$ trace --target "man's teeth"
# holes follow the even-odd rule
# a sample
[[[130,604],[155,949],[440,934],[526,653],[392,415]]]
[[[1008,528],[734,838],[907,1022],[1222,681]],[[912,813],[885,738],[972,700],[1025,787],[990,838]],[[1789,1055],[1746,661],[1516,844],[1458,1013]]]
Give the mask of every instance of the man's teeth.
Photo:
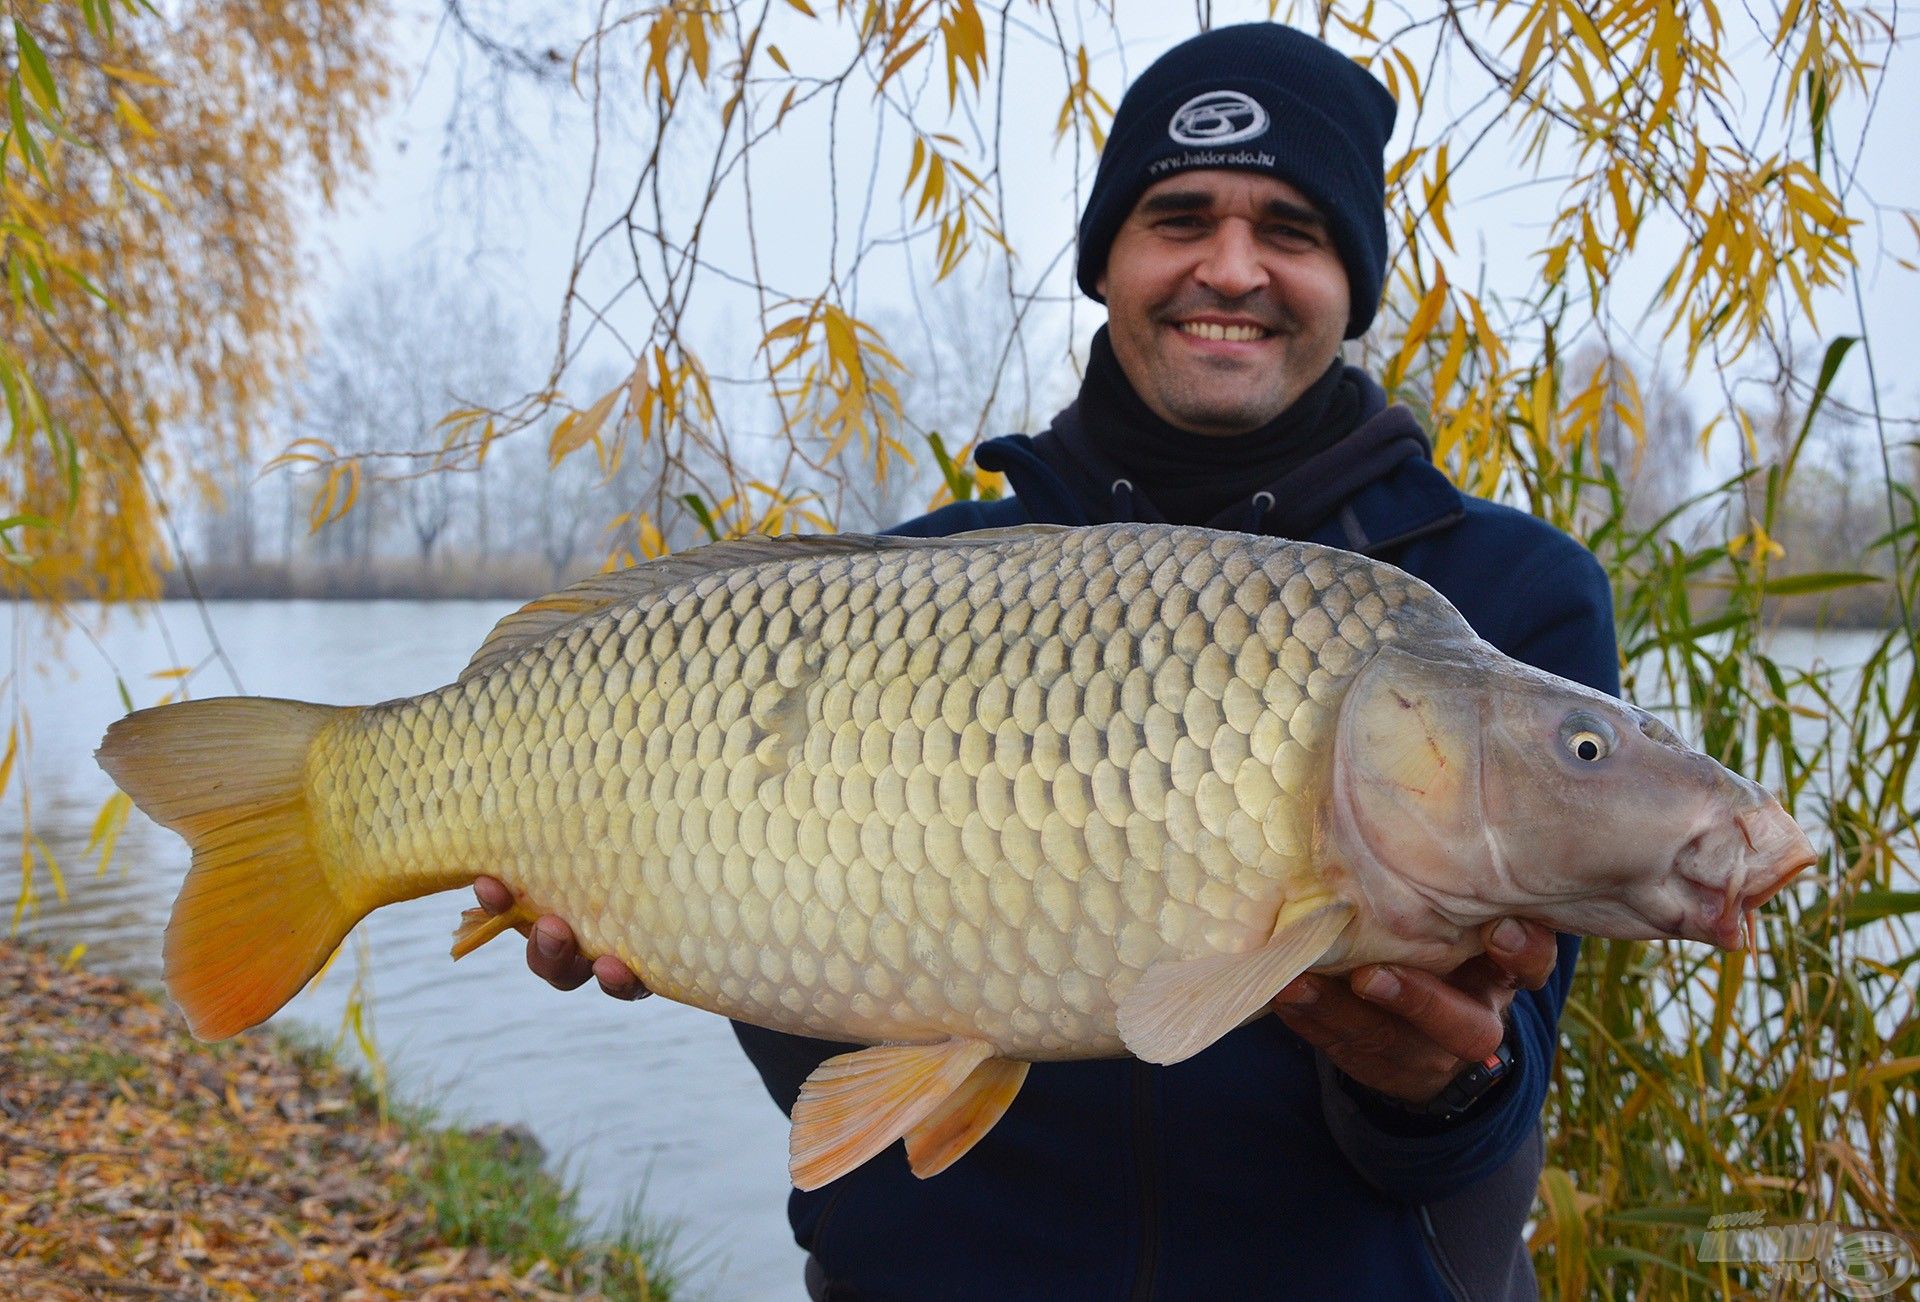
[[[1268,332],[1261,327],[1249,325],[1225,325],[1201,322],[1186,322],[1179,325],[1181,331],[1197,338],[1221,341],[1253,341],[1266,337]]]

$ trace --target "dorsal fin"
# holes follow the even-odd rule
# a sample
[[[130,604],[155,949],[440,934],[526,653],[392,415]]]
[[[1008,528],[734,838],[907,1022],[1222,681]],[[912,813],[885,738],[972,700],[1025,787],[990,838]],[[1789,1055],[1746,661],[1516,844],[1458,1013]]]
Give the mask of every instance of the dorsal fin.
[[[980,545],[1057,532],[1060,526],[1028,525],[927,539],[855,534],[759,536],[719,542],[658,558],[627,569],[594,575],[531,602],[501,620],[487,636],[459,677],[461,681],[486,673],[573,624],[616,605],[641,603],[673,586],[719,572],[770,562],[793,563],[810,557],[884,550]]]

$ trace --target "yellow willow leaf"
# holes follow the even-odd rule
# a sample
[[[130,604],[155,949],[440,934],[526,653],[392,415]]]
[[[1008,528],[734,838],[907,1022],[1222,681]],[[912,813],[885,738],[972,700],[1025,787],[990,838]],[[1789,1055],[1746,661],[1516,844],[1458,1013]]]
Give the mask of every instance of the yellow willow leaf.
[[[655,558],[667,554],[667,548],[663,537],[650,515],[643,515],[637,532],[642,554],[650,558]]]
[[[94,824],[86,848],[90,850],[100,847],[95,876],[104,875],[111,861],[120,833],[124,826],[131,806],[131,799],[122,792],[117,792],[104,803]]]
[[[1504,347],[1499,335],[1495,333],[1485,313],[1482,303],[1477,295],[1467,294],[1464,298],[1473,317],[1475,337],[1481,354],[1486,359],[1489,367],[1496,367],[1504,356]]]
[[[4,755],[0,755],[0,795],[4,795],[8,787],[13,766],[17,753],[19,737],[17,724],[9,728],[7,746]]]
[[[1603,68],[1610,62],[1613,56],[1613,51],[1588,12],[1585,4],[1575,3],[1566,6],[1564,10],[1570,29]],[[1581,67],[1583,61],[1573,56],[1570,50],[1566,52],[1564,64],[1569,70]]]
[[[1692,159],[1683,189],[1687,207],[1694,208],[1707,177],[1709,162],[1709,147],[1703,144],[1696,133],[1692,140]]]
[[[912,147],[909,171],[901,192],[902,198],[911,190],[925,163],[927,154],[925,139],[916,133]]]
[[[1627,246],[1632,247],[1634,233],[1637,227],[1637,218],[1633,202],[1626,183],[1625,164],[1617,159],[1606,171],[1606,180],[1615,211],[1616,223]]]
[[[165,193],[136,174],[122,172],[117,174],[122,181],[147,195],[158,203],[171,215],[177,215],[177,210],[171,198]]]
[[[1436,267],[1434,284],[1428,289],[1408,325],[1400,351],[1387,373],[1396,380],[1404,375],[1412,359],[1424,345],[1447,301],[1448,285],[1444,268]]]
[[[1452,390],[1465,357],[1468,339],[1466,317],[1456,310],[1449,333],[1448,345],[1434,376],[1431,388],[1434,402],[1439,403]]]
[[[53,853],[41,837],[36,834],[32,837],[32,842],[52,881],[57,899],[63,904],[68,903],[69,898],[63,873]]]
[[[646,39],[648,50],[643,78],[643,87],[650,78],[657,84],[659,96],[664,102],[671,103],[671,87],[667,59],[677,18],[669,9],[658,14],[649,27]]]
[[[931,207],[937,209],[940,200],[944,195],[946,183],[946,159],[937,152],[931,155],[921,199],[916,209],[915,220],[920,220]]]
[[[1412,148],[1393,163],[1388,169],[1386,175],[1386,186],[1390,190],[1399,185],[1404,177],[1427,152],[1427,146],[1421,145]]]
[[[788,318],[769,329],[763,337],[763,347],[780,339],[800,334],[808,329],[814,319],[814,312]],[[660,358],[664,373],[664,356]]]
[[[1524,94],[1532,78],[1533,70],[1546,48],[1548,38],[1557,20],[1556,13],[1557,5],[1551,0],[1537,0],[1522,23],[1522,30],[1531,30],[1513,78],[1511,96],[1516,101]]]
[[[1417,67],[1410,56],[1403,48],[1395,47],[1390,52],[1391,59],[1397,64],[1408,85],[1411,102],[1417,109],[1424,101],[1424,90]]]
[[[33,881],[33,858],[30,846],[23,844],[20,861],[21,882],[12,916],[12,928],[17,931],[25,915],[37,906],[37,895]]]
[[[1450,251],[1457,251],[1446,218],[1450,172],[1448,157],[1448,145],[1443,142],[1436,153],[1434,172],[1430,181],[1422,179],[1426,202],[1427,214],[1434,228]]]
[[[805,0],[786,0],[787,5],[810,18],[816,18],[817,14]]]
[[[828,304],[824,313],[826,345],[829,359],[836,368],[852,377],[857,376],[862,372],[858,340],[850,319],[838,308]]]
[[[1572,251],[1572,240],[1563,240],[1546,251],[1546,258],[1542,271],[1542,280],[1549,284],[1554,284],[1560,281],[1564,274],[1567,261]]]
[[[557,465],[586,442],[585,436],[575,438],[574,434],[581,424],[581,412],[566,412],[556,423],[549,440],[549,468]]]
[[[335,459],[335,455],[330,445],[324,441],[316,438],[302,438],[296,440],[283,452],[266,463],[262,470],[262,474],[286,465],[301,464],[316,464]],[[301,451],[302,448],[313,448],[311,452]]]
[[[350,511],[356,502],[361,484],[361,469],[357,459],[334,464],[328,470],[326,478],[309,511],[310,532],[316,532],[327,524],[342,517]]]
[[[151,73],[113,64],[102,63],[97,66],[102,73],[112,79],[138,85],[165,88],[170,88],[174,83]]]
[[[766,48],[767,55],[782,71],[791,75],[791,69],[787,61],[777,45],[769,44]]]
[[[1528,394],[1528,428],[1544,447],[1552,427],[1555,405],[1553,400],[1554,380],[1552,369],[1543,365],[1537,369]]]
[[[177,666],[169,668],[153,671],[147,675],[152,679],[164,681],[178,681],[183,680],[193,672],[191,666]]]
[[[1659,76],[1660,89],[1653,104],[1642,121],[1640,135],[1642,142],[1650,140],[1654,132],[1666,123],[1682,87],[1683,57],[1686,32],[1674,0],[1656,0],[1654,11],[1654,24],[1650,42]]]
[[[112,93],[117,115],[138,134],[144,137],[153,138],[158,134],[149,121],[129,97],[117,90]]]
[[[710,384],[704,368],[689,355],[677,374],[676,392],[683,391],[691,380],[695,412],[702,419],[713,420],[714,409]]]
[[[1803,6],[1804,0],[1788,0],[1783,7],[1772,46],[1777,49],[1785,46],[1789,38],[1797,26]]]
[[[642,357],[636,361],[628,382],[628,409],[638,425],[642,443],[648,442],[652,434],[654,411],[654,390],[650,380],[649,370],[646,358]]]
[[[1581,215],[1581,232],[1580,247],[1582,258],[1592,278],[1593,287],[1596,298],[1606,273],[1607,246],[1594,225],[1589,212],[1583,211]]]
[[[710,53],[704,15],[696,12],[683,24],[686,34],[689,59],[700,82],[704,85],[708,76]]]
[[[889,81],[903,69],[928,44],[929,36],[922,35],[892,55],[883,67],[879,76],[876,80],[875,91],[876,97],[883,91]]]
[[[615,386],[601,396],[585,414],[575,432],[577,440],[575,447],[590,441],[597,441],[601,430],[614,410],[617,403],[627,393],[625,384]]]

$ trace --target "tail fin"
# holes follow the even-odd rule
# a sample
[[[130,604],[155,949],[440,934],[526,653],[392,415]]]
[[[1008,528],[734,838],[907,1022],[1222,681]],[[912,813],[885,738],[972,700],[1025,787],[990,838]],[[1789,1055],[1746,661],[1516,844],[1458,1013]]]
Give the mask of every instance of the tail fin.
[[[221,1040],[266,1020],[307,983],[372,906],[342,898],[327,875],[312,839],[305,782],[306,760],[318,732],[347,709],[263,698],[215,698],[138,711],[111,725],[95,759],[152,819],[182,834],[193,852],[192,867],[173,908],[163,950],[166,988],[200,1039]]]

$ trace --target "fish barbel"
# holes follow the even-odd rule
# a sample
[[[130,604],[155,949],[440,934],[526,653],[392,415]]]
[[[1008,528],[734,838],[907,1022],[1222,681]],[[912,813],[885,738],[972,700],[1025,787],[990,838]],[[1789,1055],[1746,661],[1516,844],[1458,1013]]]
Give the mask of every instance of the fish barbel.
[[[1254,1015],[1297,974],[1391,960],[1445,972],[1479,951],[1483,923],[1507,915],[1614,937],[1686,936],[1737,947],[1744,917],[1814,858],[1807,839],[1767,792],[1693,751],[1644,711],[1500,655],[1432,588],[1387,564],[1314,545],[1180,527],[1128,524],[1082,529],[1034,526],[926,540],[837,536],[729,541],[581,582],[506,617],[451,686],[364,708],[228,697],[131,713],[108,730],[98,760],[144,811],[188,839],[194,858],[165,935],[166,985],[198,1036],[220,1039],[263,1021],[295,994],[372,908],[497,876],[517,892],[512,915],[467,914],[454,955],[549,911],[568,920],[587,955],[614,954],[661,996],[781,1031],[875,1046],[822,1064],[795,1105],[791,1176],[815,1188],[905,1136],[914,1171],[929,1176],[962,1155],[1010,1105],[1031,1061],[1113,1056],[1182,1061]]]

